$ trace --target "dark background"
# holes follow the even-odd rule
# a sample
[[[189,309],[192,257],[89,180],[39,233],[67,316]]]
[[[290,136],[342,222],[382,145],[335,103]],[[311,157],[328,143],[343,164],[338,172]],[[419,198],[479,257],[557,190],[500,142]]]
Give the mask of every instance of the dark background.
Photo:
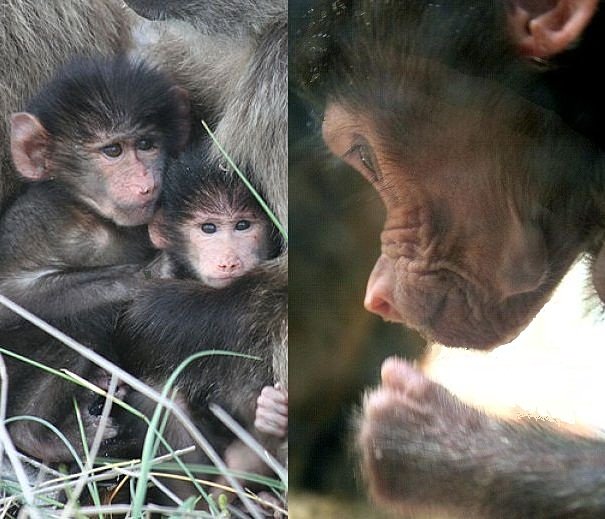
[[[389,325],[364,310],[363,301],[367,279],[380,250],[379,237],[384,211],[378,196],[359,175],[330,156],[320,140],[320,118],[297,94],[295,78],[291,67],[289,109],[289,206],[290,218],[289,295],[289,316],[290,420],[289,424],[290,484],[293,493],[310,491],[347,499],[364,494],[354,455],[352,431],[364,388],[378,383],[381,360],[392,354],[415,358],[424,344],[419,337],[399,326]],[[289,6],[290,64],[301,44],[301,33],[311,1],[291,0]]]

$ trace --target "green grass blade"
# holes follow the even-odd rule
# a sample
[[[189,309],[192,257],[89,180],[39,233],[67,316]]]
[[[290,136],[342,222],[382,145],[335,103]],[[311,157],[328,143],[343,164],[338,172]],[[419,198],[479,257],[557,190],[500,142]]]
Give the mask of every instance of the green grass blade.
[[[287,231],[260,195],[237,166],[218,141],[213,133],[208,126],[206,122],[202,120],[202,124],[209,135],[224,157],[256,199],[266,213],[269,217],[284,239],[287,244],[288,241],[288,236]]]

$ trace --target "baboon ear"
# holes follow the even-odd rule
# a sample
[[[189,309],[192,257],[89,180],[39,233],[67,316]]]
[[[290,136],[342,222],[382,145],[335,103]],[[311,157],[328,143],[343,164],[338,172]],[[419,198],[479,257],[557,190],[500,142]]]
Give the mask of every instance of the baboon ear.
[[[598,0],[509,0],[510,7],[508,21],[514,42],[520,53],[524,55],[541,58],[547,58],[562,52],[578,39],[592,18],[598,6]]]
[[[169,240],[164,230],[165,220],[163,211],[160,208],[154,215],[148,226],[148,231],[150,239],[155,248],[162,250],[168,248],[170,244]]]
[[[11,114],[11,138],[10,136],[11,153],[14,165],[17,170],[24,178],[35,181],[39,180],[43,180],[49,177],[49,171],[46,158],[48,149],[50,142],[50,138],[47,132],[38,119],[32,114],[25,112]]]

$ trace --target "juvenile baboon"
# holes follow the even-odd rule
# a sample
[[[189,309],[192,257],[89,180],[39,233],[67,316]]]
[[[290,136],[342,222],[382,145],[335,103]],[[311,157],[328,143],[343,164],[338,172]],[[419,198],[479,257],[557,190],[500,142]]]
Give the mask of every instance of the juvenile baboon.
[[[177,402],[187,410],[215,447],[222,451],[232,444],[233,438],[211,414],[208,405],[213,402],[224,408],[252,432],[256,421],[259,439],[274,451],[284,439],[287,425],[287,398],[284,393],[286,388],[273,389],[274,370],[273,365],[274,349],[284,349],[287,317],[287,286],[283,281],[282,263],[273,259],[280,251],[281,241],[264,213],[240,179],[222,171],[198,149],[193,149],[170,166],[163,195],[161,216],[150,226],[152,241],[164,251],[147,272],[152,279],[143,283],[120,321],[116,339],[122,366],[152,386],[162,388],[174,368],[193,354],[204,350],[219,349],[256,356],[256,360],[231,356],[209,356],[192,363],[179,378]],[[174,448],[183,448],[192,441],[178,422],[170,421],[164,434]],[[230,463],[240,469],[260,469],[263,465],[257,460],[251,463],[231,445]],[[155,405],[136,394],[130,394],[128,400],[150,414]],[[207,461],[202,453],[196,452],[186,458],[191,464]],[[174,311],[178,306],[181,319],[174,320]],[[186,494],[192,490],[187,487],[179,491]]]
[[[186,95],[161,73],[142,62],[132,62],[124,57],[78,60],[67,66],[28,103],[25,111],[13,114],[11,121],[11,151],[14,163],[21,176],[31,182],[7,209],[0,221],[0,292],[45,319],[69,318],[96,305],[125,298],[141,263],[149,259],[153,252],[147,237],[146,225],[155,211],[167,159],[185,146],[189,133],[189,114]],[[6,309],[0,309],[0,327],[7,328],[17,318]]]

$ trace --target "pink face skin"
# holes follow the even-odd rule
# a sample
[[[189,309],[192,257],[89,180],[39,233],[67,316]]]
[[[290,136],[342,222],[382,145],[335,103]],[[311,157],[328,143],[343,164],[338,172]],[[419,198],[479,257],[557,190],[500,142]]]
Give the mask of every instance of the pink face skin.
[[[86,192],[82,193],[86,201],[102,215],[112,220],[119,225],[128,226],[140,225],[149,222],[154,213],[161,188],[161,151],[152,137],[131,138],[113,136],[107,143],[96,144],[94,149],[87,150],[92,162],[103,175],[105,196],[86,197]],[[99,195],[96,189],[94,195]]]
[[[265,220],[260,218],[253,211],[243,212],[234,212],[230,214],[214,214],[198,211],[188,225],[189,238],[188,243],[188,256],[196,266],[197,274],[204,283],[215,288],[225,287],[235,279],[245,274],[258,265],[262,261],[267,258],[269,253],[268,226]]]
[[[553,288],[579,252],[579,245],[572,238],[555,262],[550,259],[544,232],[524,212],[527,204],[517,204],[504,190],[504,179],[511,178],[523,185],[522,160],[507,150],[527,149],[526,137],[508,129],[502,119],[464,112],[463,117],[451,107],[441,106],[442,113],[430,112],[430,117],[415,122],[400,151],[385,142],[371,119],[333,103],[326,109],[323,127],[324,140],[331,151],[365,176],[379,193],[386,207],[387,217],[381,237],[382,252],[369,278],[364,307],[389,321],[400,322],[418,330],[428,338],[452,346],[488,348],[510,341],[525,327],[547,300]],[[494,149],[493,142],[507,142],[509,146]]]

